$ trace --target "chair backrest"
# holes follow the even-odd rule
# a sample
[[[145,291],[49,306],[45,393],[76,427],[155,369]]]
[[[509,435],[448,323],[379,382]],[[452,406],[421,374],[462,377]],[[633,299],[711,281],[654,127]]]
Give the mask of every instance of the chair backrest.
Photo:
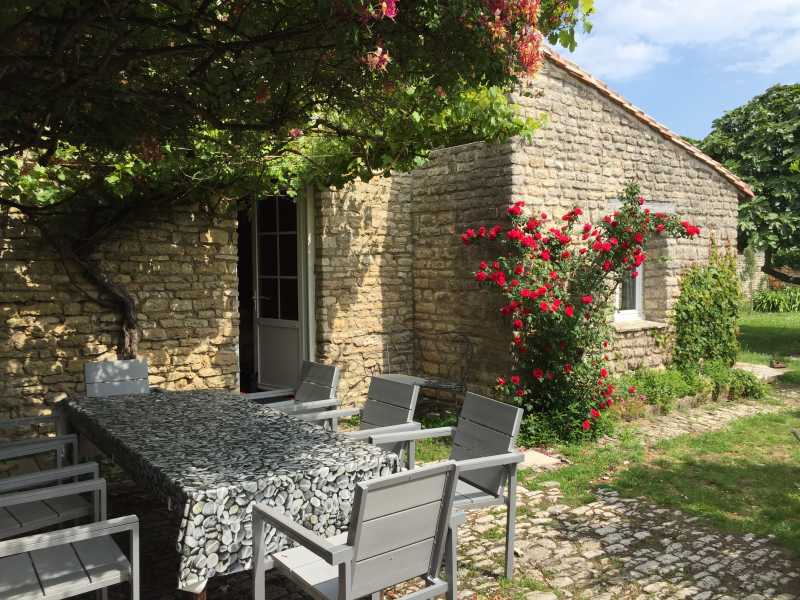
[[[420,388],[417,384],[394,381],[377,375],[372,376],[368,390],[368,396],[361,413],[361,430],[407,423],[413,420]]]
[[[523,410],[514,406],[469,392],[465,396],[454,435],[451,459],[458,461],[507,453],[514,450],[523,414]],[[501,495],[507,473],[506,467],[500,466],[465,472],[460,475],[461,479],[495,496]]]
[[[454,462],[448,461],[435,465],[358,483],[356,487],[348,543],[354,550],[350,582],[346,587],[348,600],[369,595],[413,578],[425,576],[436,577],[441,563],[457,477],[457,468]]]
[[[85,364],[84,369],[86,389],[86,397],[102,397],[129,394],[143,394],[149,392],[148,371],[147,362],[142,360],[119,360],[115,361],[91,362]]]
[[[296,402],[305,402],[323,400],[335,398],[340,375],[340,371],[338,367],[334,365],[327,365],[304,360],[301,371],[301,379],[296,389],[294,396]]]

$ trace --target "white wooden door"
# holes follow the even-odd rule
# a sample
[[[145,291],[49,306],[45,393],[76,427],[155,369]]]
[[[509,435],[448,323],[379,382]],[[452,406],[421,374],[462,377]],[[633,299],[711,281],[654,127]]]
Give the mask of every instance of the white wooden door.
[[[306,320],[302,290],[304,278],[305,255],[302,232],[303,224],[302,214],[297,203],[288,197],[273,197],[258,202],[254,221],[255,291],[255,333],[257,348],[258,384],[262,389],[293,387],[297,382],[300,366],[306,354],[304,328]]]

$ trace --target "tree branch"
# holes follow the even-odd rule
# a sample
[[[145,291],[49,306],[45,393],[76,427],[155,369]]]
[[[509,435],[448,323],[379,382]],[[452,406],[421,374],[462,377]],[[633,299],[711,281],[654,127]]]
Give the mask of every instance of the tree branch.
[[[783,272],[773,265],[773,251],[769,248],[765,248],[765,262],[762,268],[762,272],[784,283],[796,285],[800,285],[800,276],[792,275]]]

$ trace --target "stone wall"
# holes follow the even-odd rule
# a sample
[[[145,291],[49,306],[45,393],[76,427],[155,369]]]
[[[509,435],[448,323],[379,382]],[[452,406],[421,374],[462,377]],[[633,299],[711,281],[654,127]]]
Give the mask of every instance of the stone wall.
[[[95,257],[116,282],[125,285],[137,300],[142,334],[138,354],[150,364],[150,384],[169,389],[198,388],[236,388],[238,331],[237,260],[235,221],[227,218],[212,225],[196,210],[187,207],[120,231]],[[83,364],[88,361],[115,359],[119,337],[118,316],[86,298],[72,283],[56,254],[42,242],[39,230],[29,225],[19,213],[0,213],[0,416],[34,414],[48,407],[50,403],[83,390]],[[94,289],[71,268],[76,285],[94,294]]]
[[[360,403],[365,399],[370,374],[392,371],[407,372],[413,370],[413,292],[411,219],[408,175],[390,177],[377,177],[368,182],[356,182],[339,191],[317,192],[315,200],[316,245],[315,269],[316,289],[316,359],[338,365],[343,369],[338,394],[344,404]]]
[[[482,256],[479,248],[463,246],[458,235],[467,227],[477,223],[501,223],[512,195],[512,176],[511,149],[509,145],[491,146],[475,143],[436,152],[428,165],[414,172],[411,195],[414,230],[414,320],[416,340],[417,371],[427,375],[452,380],[466,379],[471,390],[489,393],[498,374],[508,370],[510,334],[497,309],[499,298],[477,284],[471,275]],[[472,356],[464,347],[464,337],[468,338]]]

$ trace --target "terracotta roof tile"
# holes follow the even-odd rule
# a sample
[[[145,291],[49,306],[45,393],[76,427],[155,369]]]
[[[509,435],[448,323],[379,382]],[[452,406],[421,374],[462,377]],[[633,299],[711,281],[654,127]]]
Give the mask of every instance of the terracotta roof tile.
[[[623,97],[609,88],[608,86],[550,48],[544,48],[544,56],[553,63],[573,76],[590,86],[657,132],[664,138],[679,146],[695,158],[704,163],[716,171],[738,189],[744,196],[753,197],[754,193],[748,184],[722,165],[649,116],[643,111],[632,104]]]

